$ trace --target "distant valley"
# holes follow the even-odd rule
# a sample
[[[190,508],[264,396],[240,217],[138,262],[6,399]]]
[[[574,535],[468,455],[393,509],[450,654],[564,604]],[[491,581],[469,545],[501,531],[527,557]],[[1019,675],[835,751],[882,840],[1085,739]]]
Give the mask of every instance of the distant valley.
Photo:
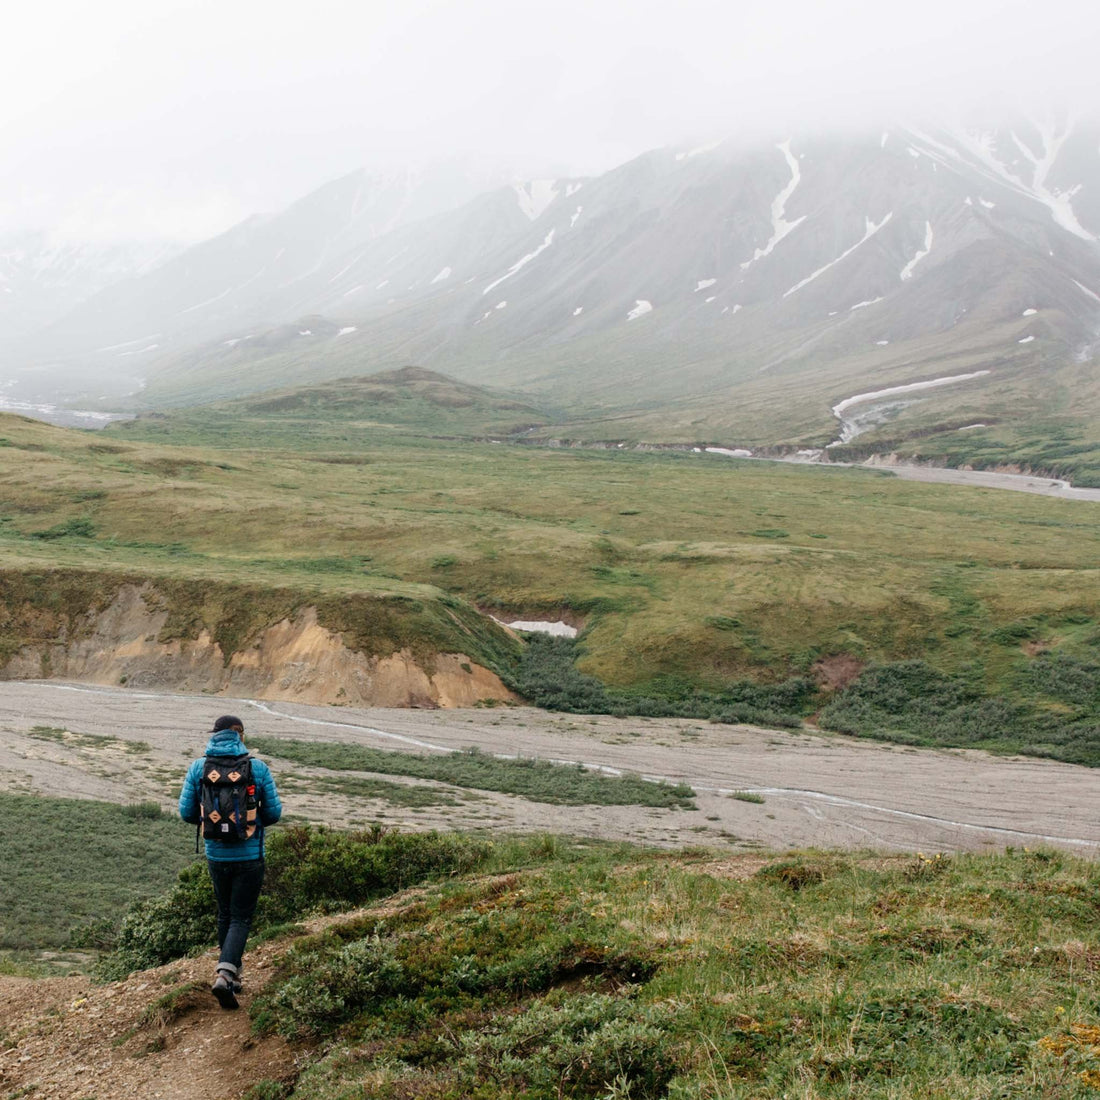
[[[412,366],[430,368],[472,384],[498,386],[551,413],[547,438],[697,443],[795,450],[841,444],[912,454],[952,464],[1018,465],[1093,481],[1100,475],[1100,389],[1094,381],[1100,326],[1100,131],[1095,120],[1017,118],[1005,123],[952,127],[901,126],[845,139],[790,136],[751,148],[728,141],[705,147],[655,150],[597,178],[533,181],[484,192],[435,177],[353,174],[270,217],[258,218],[99,292],[30,334],[5,342],[4,360],[22,392],[46,378],[85,408],[198,404],[283,387]],[[883,391],[894,396],[860,402],[843,418],[835,407]]]

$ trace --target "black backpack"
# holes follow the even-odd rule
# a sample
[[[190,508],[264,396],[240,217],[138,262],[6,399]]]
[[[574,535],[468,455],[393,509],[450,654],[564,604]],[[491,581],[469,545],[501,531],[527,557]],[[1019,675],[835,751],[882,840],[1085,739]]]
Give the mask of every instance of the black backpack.
[[[209,756],[204,759],[199,792],[200,822],[199,831],[205,840],[240,841],[254,837],[259,827],[257,801],[250,756],[246,754],[237,757]]]

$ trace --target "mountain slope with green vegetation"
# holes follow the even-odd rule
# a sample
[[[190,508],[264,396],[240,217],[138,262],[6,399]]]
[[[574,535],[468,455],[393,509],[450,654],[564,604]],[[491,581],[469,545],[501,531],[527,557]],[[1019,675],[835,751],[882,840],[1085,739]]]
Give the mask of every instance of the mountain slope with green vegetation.
[[[168,442],[177,440],[219,446],[243,435],[250,445],[303,448],[319,446],[354,446],[367,434],[386,430],[430,436],[471,438],[512,435],[547,423],[554,419],[547,411],[502,391],[466,384],[439,373],[411,366],[366,376],[351,377],[266,392],[261,395],[164,413],[147,413],[115,425],[111,433],[126,439]]]

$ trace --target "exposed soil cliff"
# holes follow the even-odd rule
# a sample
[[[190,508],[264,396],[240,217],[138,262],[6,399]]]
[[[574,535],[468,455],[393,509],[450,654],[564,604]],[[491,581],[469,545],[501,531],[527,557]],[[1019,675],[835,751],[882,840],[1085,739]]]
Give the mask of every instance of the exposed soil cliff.
[[[414,631],[394,632],[392,621],[373,612],[366,626],[335,629],[322,622],[317,606],[290,600],[281,615],[277,602],[266,608],[266,616],[241,624],[241,610],[219,603],[216,613],[205,607],[181,611],[181,595],[152,583],[129,580],[118,584],[78,611],[72,603],[9,590],[3,607],[5,660],[0,679],[54,678],[138,688],[364,706],[467,707],[483,699],[514,699],[497,674],[463,651],[435,650],[432,637],[417,637]],[[379,620],[383,624],[375,638],[362,633]],[[60,589],[68,578],[59,578]]]

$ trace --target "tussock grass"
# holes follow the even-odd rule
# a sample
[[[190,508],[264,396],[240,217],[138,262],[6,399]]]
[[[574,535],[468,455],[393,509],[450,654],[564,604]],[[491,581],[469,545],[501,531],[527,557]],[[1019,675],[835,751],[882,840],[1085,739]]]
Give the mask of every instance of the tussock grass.
[[[194,859],[193,831],[171,816],[151,813],[101,802],[0,793],[0,867],[0,949],[55,949],[67,946],[73,926],[103,920],[114,926],[133,900],[162,891],[173,882],[179,869]]]
[[[665,808],[695,809],[694,792],[686,785],[648,782],[635,775],[609,776],[578,765],[563,765],[535,759],[501,759],[478,750],[428,755],[383,750],[339,742],[306,741],[267,737],[252,737],[249,747],[266,755],[333,770],[404,775],[474,789],[519,795],[532,801],[562,805],[637,805]],[[353,778],[342,775],[337,782],[343,783]]]
[[[311,776],[306,782],[310,791],[337,794],[348,798],[380,800],[397,807],[412,808],[421,808],[433,806],[456,806],[462,804],[470,796],[465,792],[451,787],[394,783],[372,777],[341,772],[335,775]]]
[[[151,747],[145,741],[133,741],[108,735],[99,735],[67,730],[59,727],[34,725],[25,734],[32,739],[48,741],[83,749],[97,749],[112,748],[135,755],[147,753]]]
[[[253,1005],[254,1027],[290,1036],[315,1052],[290,1095],[295,1100],[328,1100],[358,1094],[419,1097],[683,1097],[740,1100],[1028,1096],[1086,1098],[1098,1078],[1100,1019],[1091,985],[1100,954],[1090,901],[1100,881],[1095,864],[1051,852],[1010,851],[999,856],[873,857],[795,853],[747,880],[717,877],[706,855],[572,854],[567,862],[548,860],[508,876],[447,884],[400,912],[350,922],[293,944],[283,956],[276,980]]]

